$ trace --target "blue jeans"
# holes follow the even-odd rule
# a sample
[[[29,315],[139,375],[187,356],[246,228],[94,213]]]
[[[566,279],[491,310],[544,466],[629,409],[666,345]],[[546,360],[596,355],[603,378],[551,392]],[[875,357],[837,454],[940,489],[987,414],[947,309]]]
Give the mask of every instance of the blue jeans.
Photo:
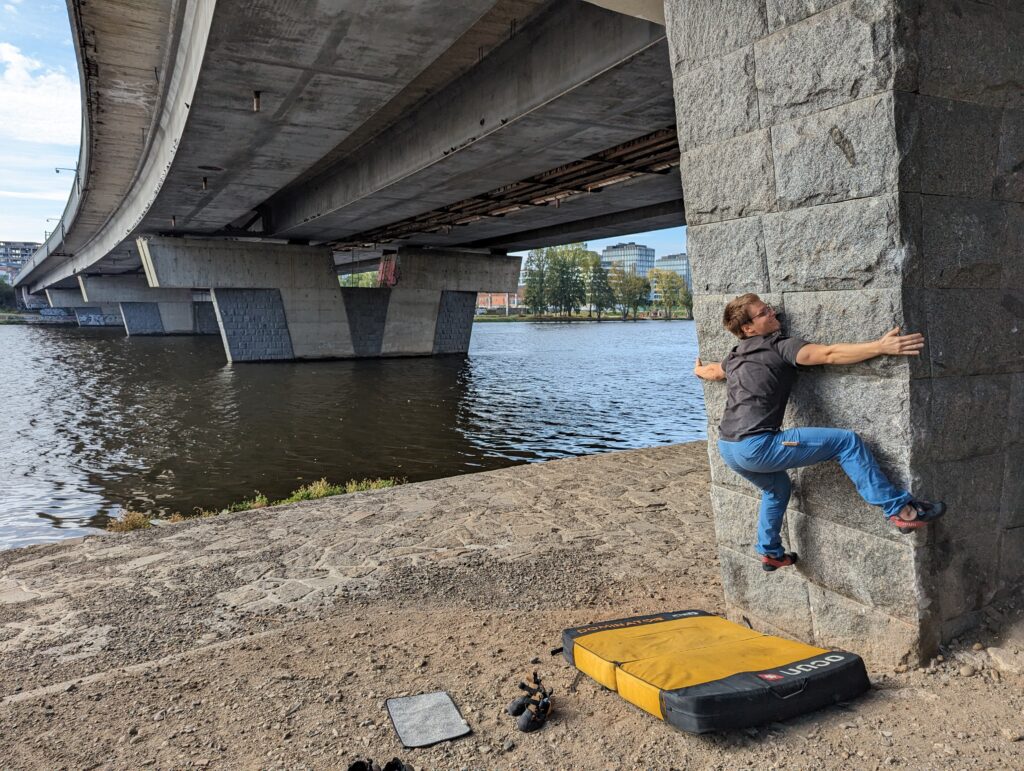
[[[799,428],[773,433],[763,433],[735,441],[719,440],[718,445],[722,460],[733,470],[762,490],[756,550],[763,555],[779,558],[784,554],[780,534],[783,517],[791,494],[791,483],[786,469],[806,466],[833,459],[837,460],[865,501],[882,508],[886,517],[897,514],[912,496],[896,487],[885,477],[867,446],[855,431],[827,428]]]

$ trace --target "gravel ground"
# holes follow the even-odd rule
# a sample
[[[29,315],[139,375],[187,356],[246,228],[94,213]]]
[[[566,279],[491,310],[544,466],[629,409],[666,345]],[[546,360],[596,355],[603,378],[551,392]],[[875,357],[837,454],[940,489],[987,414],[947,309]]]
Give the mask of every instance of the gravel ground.
[[[4,768],[343,768],[360,756],[382,761],[398,756],[418,769],[789,768],[1024,768],[1023,620],[1012,602],[990,613],[976,635],[952,644],[928,668],[872,671],[873,690],[858,701],[760,729],[699,737],[682,734],[641,712],[549,655],[564,628],[604,618],[691,608],[723,610],[708,495],[707,447],[698,443],[544,463],[69,543],[0,553],[0,749]],[[383,709],[386,697],[447,689],[474,731],[468,737],[421,750],[402,749]],[[555,712],[549,725],[535,734],[520,734],[502,708],[517,694],[516,683],[536,668],[555,689]]]

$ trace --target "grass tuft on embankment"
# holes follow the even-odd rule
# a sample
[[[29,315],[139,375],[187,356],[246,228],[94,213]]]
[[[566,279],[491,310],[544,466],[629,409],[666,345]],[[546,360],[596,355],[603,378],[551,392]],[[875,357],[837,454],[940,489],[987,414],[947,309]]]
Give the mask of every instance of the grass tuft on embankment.
[[[329,483],[325,477],[300,487],[285,498],[271,502],[266,495],[256,490],[252,498],[233,503],[222,509],[205,509],[197,506],[191,514],[175,513],[166,518],[154,517],[169,523],[176,523],[194,519],[214,517],[223,514],[259,510],[267,507],[294,503],[372,490],[387,489],[404,483],[405,479],[385,478],[350,480],[343,484]],[[151,516],[142,513],[129,511],[108,523],[107,530],[113,532],[126,532],[152,527]]]
[[[108,523],[107,530],[113,532],[129,532],[134,530],[145,529],[153,527],[149,516],[141,512],[133,511],[125,511],[119,518],[113,519]]]

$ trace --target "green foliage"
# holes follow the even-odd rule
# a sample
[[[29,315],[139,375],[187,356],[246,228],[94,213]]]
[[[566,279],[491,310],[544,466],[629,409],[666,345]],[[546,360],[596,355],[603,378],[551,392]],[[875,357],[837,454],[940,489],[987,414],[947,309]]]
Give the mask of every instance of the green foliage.
[[[152,525],[149,517],[141,512],[131,511],[125,511],[119,518],[113,519],[107,524],[107,530],[113,532],[127,532],[140,529],[146,529],[152,527]]]
[[[525,302],[530,313],[534,315],[544,315],[551,309],[568,319],[579,311],[588,298],[588,286],[587,281],[589,266],[597,254],[587,251],[585,244],[577,243],[530,251],[525,268]]]
[[[639,309],[648,305],[651,289],[650,282],[645,278],[638,275],[635,270],[626,271],[617,263],[613,263],[609,273],[609,281],[615,300],[615,304],[620,310],[623,319],[627,319],[631,312],[634,322],[637,318]]]
[[[666,319],[671,319],[674,308],[681,307],[685,309],[689,294],[684,280],[677,272],[659,269],[650,270],[648,277],[655,293],[658,306],[665,311]]]
[[[379,285],[378,274],[377,270],[348,274],[339,276],[339,282],[342,287],[371,288],[377,288]]]
[[[8,284],[5,277],[0,276],[0,309],[5,310],[15,310],[17,306],[16,299],[16,290]]]
[[[318,499],[342,494],[346,491],[343,486],[328,483],[325,477],[321,479],[301,487],[296,490],[288,497],[276,502],[276,504],[285,504]]]
[[[530,250],[525,267],[525,283],[524,300],[530,313],[536,315],[546,313],[548,309],[548,260],[544,250]]]
[[[270,505],[268,497],[258,491],[256,491],[253,498],[234,503],[229,506],[227,512],[233,512],[254,510],[264,508]]]

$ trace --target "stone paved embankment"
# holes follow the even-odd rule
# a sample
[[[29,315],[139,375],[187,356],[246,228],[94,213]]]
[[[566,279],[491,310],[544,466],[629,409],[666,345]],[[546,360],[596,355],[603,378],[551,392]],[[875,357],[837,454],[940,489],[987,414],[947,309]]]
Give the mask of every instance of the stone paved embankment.
[[[562,628],[601,618],[692,607],[720,611],[722,600],[709,504],[706,446],[696,443],[531,465],[169,526],[120,536],[112,535],[0,553],[0,753],[11,768],[345,767],[353,757],[402,758],[420,768],[561,768],[846,767],[854,756],[866,763],[927,766],[954,757],[987,767],[1019,767],[1024,753],[1002,731],[1020,720],[1021,691],[987,670],[970,678],[934,673],[875,674],[879,688],[856,705],[757,731],[712,738],[680,735],[585,679],[574,685],[573,670],[549,654]],[[386,697],[436,689],[450,691],[475,732],[469,738],[423,750],[402,750],[383,711]],[[556,718],[540,734],[519,735],[502,709],[530,669],[540,669],[556,689]],[[946,714],[946,697],[975,703],[971,716]],[[911,710],[903,724],[890,717]]]

